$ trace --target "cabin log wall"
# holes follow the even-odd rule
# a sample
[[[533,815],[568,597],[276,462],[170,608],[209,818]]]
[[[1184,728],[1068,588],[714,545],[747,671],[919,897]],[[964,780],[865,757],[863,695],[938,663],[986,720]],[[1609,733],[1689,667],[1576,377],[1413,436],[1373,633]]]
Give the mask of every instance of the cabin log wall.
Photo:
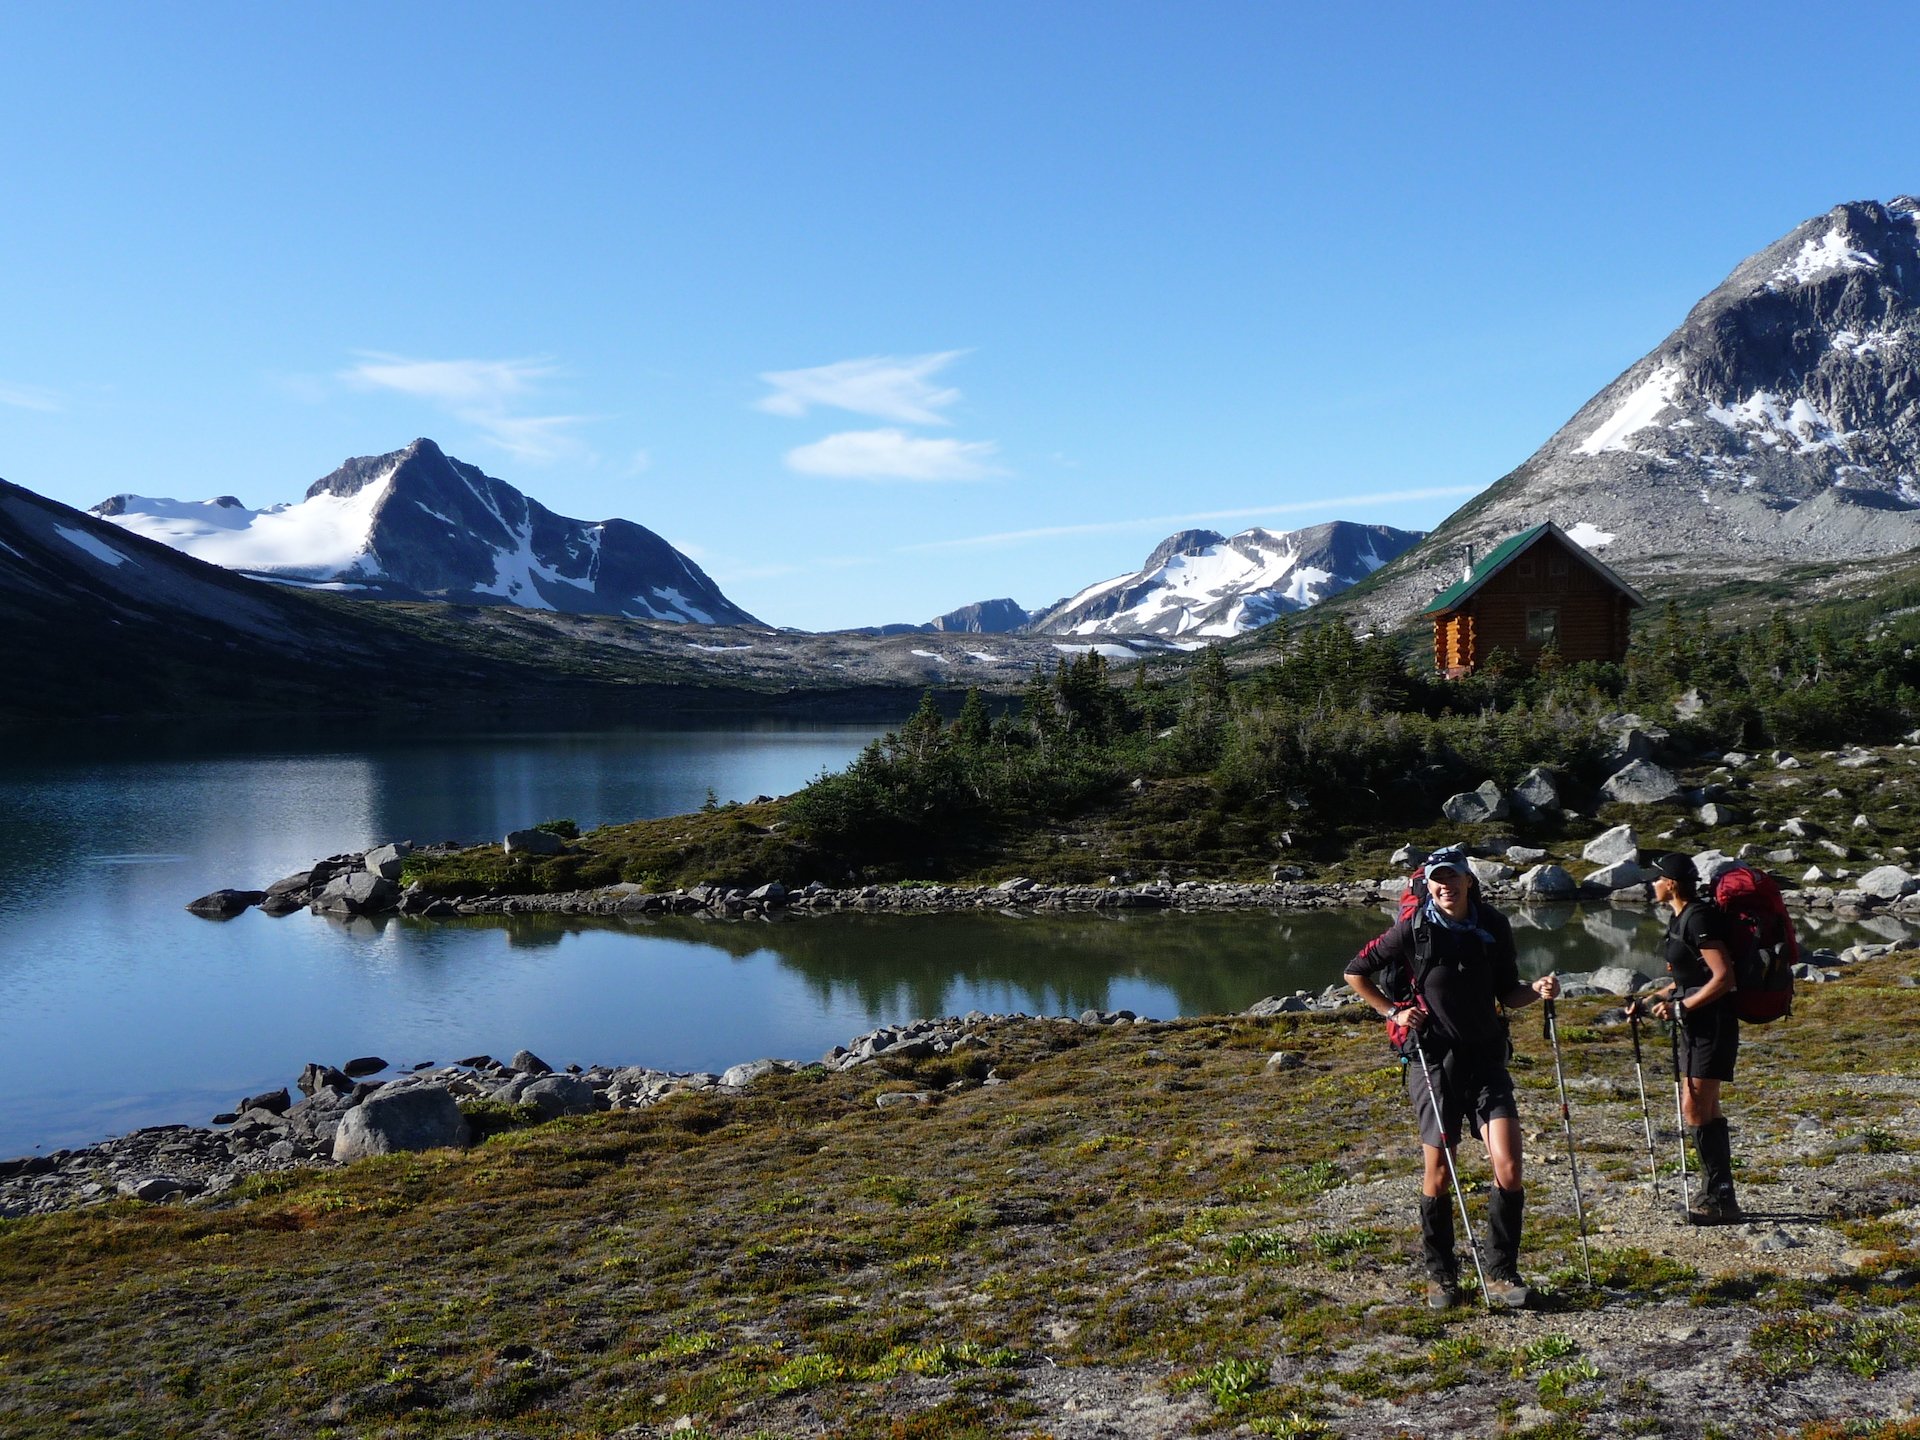
[[[1454,610],[1435,616],[1434,661],[1438,672],[1453,677],[1473,673],[1495,649],[1527,662],[1536,661],[1545,646],[1529,638],[1529,612],[1550,609],[1557,613],[1557,652],[1563,663],[1624,660],[1627,647],[1633,602],[1550,532],[1513,559]]]

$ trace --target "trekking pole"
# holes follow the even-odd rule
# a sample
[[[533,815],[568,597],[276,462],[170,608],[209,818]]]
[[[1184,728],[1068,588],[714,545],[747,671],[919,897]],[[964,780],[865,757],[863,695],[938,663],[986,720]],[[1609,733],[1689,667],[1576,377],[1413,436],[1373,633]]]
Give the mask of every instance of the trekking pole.
[[[1570,1175],[1580,1233],[1583,1265],[1587,1282],[1591,1289],[1593,1283],[1583,1198],[1580,1185],[1561,1051],[1555,1019],[1555,1000],[1548,998],[1543,1000],[1543,1030],[1553,1052],[1563,1126],[1567,1145]]]
[[[1452,1149],[1447,1143],[1447,1130],[1445,1119],[1420,1037],[1415,1036],[1413,1047],[1419,1060],[1435,1119],[1441,1133],[1443,1156],[1476,1273],[1479,1280],[1484,1305],[1491,1312],[1493,1307],[1465,1199],[1459,1180]]]
[[[1628,1014],[1632,1040],[1636,1077],[1642,1109],[1651,1184],[1656,1204],[1660,1199],[1660,1188],[1658,1179],[1654,1140],[1644,1076],[1637,1012]]]
[[[1670,1035],[1673,1063],[1677,1137],[1682,1188],[1680,1200],[1682,1223],[1687,1223],[1692,1208],[1687,1171],[1686,1148],[1686,1129],[1682,1099],[1682,1085],[1680,1055],[1680,1039],[1683,1022],[1679,1018],[1682,1011],[1675,1008],[1670,1026]]]

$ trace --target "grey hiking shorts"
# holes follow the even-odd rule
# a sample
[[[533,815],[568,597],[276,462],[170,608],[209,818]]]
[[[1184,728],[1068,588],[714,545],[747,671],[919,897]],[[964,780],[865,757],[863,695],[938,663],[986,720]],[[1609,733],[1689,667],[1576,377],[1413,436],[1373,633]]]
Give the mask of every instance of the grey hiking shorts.
[[[1403,1066],[1405,1083],[1414,1107],[1422,1144],[1438,1148],[1453,1148],[1459,1143],[1463,1119],[1471,1124],[1473,1136],[1484,1139],[1484,1128],[1489,1121],[1500,1118],[1518,1119],[1513,1083],[1504,1061],[1493,1059],[1474,1061],[1455,1052],[1442,1061],[1429,1060],[1433,1092],[1437,1092],[1443,1112],[1437,1114],[1419,1058],[1409,1058]]]

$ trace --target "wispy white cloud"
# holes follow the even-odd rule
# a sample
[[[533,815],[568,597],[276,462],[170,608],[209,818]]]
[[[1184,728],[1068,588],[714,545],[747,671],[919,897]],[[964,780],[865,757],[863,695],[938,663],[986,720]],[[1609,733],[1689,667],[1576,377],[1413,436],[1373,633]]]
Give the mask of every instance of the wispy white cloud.
[[[423,400],[476,429],[493,445],[520,460],[546,464],[564,458],[581,458],[585,449],[575,433],[589,416],[522,414],[536,397],[540,383],[559,373],[558,367],[547,358],[426,360],[368,352],[357,364],[342,372],[340,378],[359,388],[383,390]]]
[[[0,381],[0,405],[20,409],[51,413],[64,409],[62,396],[48,388]]]
[[[931,377],[966,351],[954,350],[915,356],[873,356],[804,369],[762,373],[759,378],[774,388],[755,404],[765,412],[792,418],[805,417],[813,407],[827,407],[906,424],[951,424],[941,410],[959,401],[960,390],[931,384]]]
[[[878,430],[841,432],[789,451],[785,457],[786,466],[799,473],[836,478],[927,482],[972,481],[1006,473],[990,462],[998,447],[991,441],[967,442],[954,439],[931,439],[910,435],[899,429],[887,428]]]
[[[1467,485],[1330,497],[1262,506],[1044,527],[924,542],[899,547],[903,552],[1004,547],[1067,536],[1144,531],[1163,533],[1204,523],[1332,511],[1346,512],[1386,505],[1477,494],[1481,487]]]

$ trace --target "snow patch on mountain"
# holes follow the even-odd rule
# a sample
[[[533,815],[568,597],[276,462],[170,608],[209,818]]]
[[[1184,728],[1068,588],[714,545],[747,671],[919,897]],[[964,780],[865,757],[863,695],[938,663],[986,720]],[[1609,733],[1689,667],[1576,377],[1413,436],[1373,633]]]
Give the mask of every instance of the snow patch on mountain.
[[[117,567],[131,563],[131,558],[87,533],[64,525],[56,524],[52,527],[60,537],[73,546],[113,567]]]
[[[1750,448],[1754,442],[1777,447],[1791,446],[1802,452],[1830,447],[1844,448],[1847,437],[1804,396],[1796,396],[1782,408],[1782,397],[1761,389],[1736,404],[1706,406],[1705,416],[1730,430],[1741,432]]]
[[[1774,283],[1787,282],[1804,285],[1832,271],[1877,268],[1881,262],[1875,256],[1853,246],[1849,237],[1838,225],[1819,237],[1807,239],[1791,259],[1774,271],[1770,281]]]
[[[1564,533],[1574,543],[1591,552],[1612,543],[1617,537],[1612,533],[1603,531],[1593,524],[1582,521],[1567,527]]]
[[[319,579],[352,569],[370,577],[380,575],[379,561],[370,554],[373,518],[392,481],[390,474],[351,496],[321,494],[255,511],[228,497],[200,502],[123,495],[93,511],[121,527],[223,568],[271,578]]]
[[[1597,455],[1606,450],[1634,451],[1634,447],[1625,443],[1627,438],[1650,426],[1673,405],[1682,374],[1675,366],[1661,366],[1626,398],[1625,402],[1579,447],[1578,454]]]

